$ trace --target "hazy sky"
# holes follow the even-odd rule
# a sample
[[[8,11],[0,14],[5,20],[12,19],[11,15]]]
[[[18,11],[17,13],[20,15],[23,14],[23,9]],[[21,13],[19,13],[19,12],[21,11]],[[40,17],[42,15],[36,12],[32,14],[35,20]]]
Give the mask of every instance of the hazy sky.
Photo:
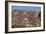
[[[12,11],[17,10],[29,10],[39,12],[41,11],[41,7],[37,7],[29,6],[12,6]]]

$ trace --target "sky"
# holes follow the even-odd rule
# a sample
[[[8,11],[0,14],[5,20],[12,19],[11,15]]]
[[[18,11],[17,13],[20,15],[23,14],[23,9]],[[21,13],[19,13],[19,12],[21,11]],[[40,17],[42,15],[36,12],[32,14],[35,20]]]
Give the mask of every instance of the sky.
[[[30,10],[34,12],[40,12],[41,11],[41,7],[37,7],[31,6],[12,6],[12,10],[11,8],[12,11],[17,10]]]

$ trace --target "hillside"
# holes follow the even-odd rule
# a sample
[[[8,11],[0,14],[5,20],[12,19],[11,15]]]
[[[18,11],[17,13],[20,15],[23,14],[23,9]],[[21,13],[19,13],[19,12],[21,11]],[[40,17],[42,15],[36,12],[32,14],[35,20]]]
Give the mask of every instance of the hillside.
[[[18,10],[13,12],[12,13],[12,28],[16,28],[23,27],[40,27],[41,23],[41,20],[38,20],[42,18],[38,18],[39,13],[35,13],[31,11],[24,11]]]

